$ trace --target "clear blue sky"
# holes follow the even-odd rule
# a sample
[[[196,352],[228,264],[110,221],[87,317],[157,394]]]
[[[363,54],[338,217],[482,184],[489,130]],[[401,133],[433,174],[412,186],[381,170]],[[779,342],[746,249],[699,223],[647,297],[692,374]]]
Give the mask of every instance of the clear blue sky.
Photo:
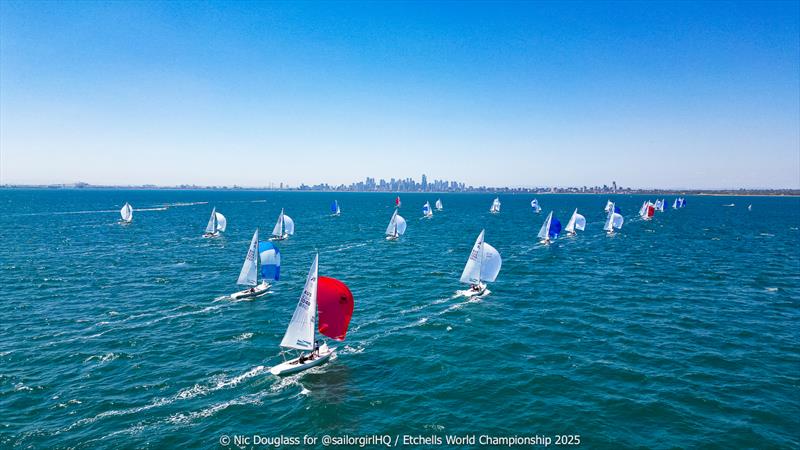
[[[800,2],[546,3],[392,3],[140,2],[0,2],[0,183],[85,182],[123,184],[234,184],[260,186],[272,183],[350,182],[368,176],[458,179],[469,184],[528,186],[618,184],[636,187],[800,187]]]

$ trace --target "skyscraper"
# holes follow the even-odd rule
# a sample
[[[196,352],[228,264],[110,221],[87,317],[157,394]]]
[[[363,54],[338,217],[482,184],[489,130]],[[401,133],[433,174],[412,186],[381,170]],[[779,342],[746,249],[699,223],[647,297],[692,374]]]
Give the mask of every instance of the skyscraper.
[[[425,174],[422,174],[421,183],[421,187],[422,191],[427,191],[427,178]]]

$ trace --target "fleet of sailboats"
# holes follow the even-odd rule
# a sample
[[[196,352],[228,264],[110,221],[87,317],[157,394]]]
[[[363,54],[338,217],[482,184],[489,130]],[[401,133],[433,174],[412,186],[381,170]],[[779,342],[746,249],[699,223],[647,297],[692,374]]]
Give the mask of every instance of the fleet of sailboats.
[[[127,201],[120,210],[121,220],[120,222],[124,224],[128,224],[132,222],[133,216],[133,208]]]
[[[576,208],[573,213],[565,229],[568,236],[573,236],[577,235],[576,230],[584,231],[586,224],[586,220],[584,216],[578,213],[578,209]]]
[[[306,280],[304,288],[280,345],[281,347],[298,351],[300,355],[272,367],[269,371],[274,375],[283,376],[302,371],[326,363],[335,353],[335,347],[329,347],[325,342],[317,340],[316,335],[317,331],[323,335],[337,341],[344,341],[353,312],[354,304],[352,293],[346,285],[337,279],[318,276],[318,267],[319,257],[316,253]]]
[[[283,207],[279,216],[275,226],[273,229],[272,234],[271,240],[285,240],[290,236],[294,234],[295,226],[293,219],[284,213]]]
[[[423,212],[423,217],[426,218],[430,218],[433,216],[433,212],[428,201],[423,206],[422,210]]]
[[[271,286],[267,280],[278,281],[280,276],[280,269],[281,259],[280,252],[276,246],[272,243],[258,240],[258,229],[256,229],[252,239],[238,279],[237,284],[249,287],[244,290],[231,294],[231,298],[236,299],[257,297],[266,293]],[[258,281],[258,271],[259,261],[261,266],[261,282]]]
[[[561,231],[561,224],[559,220],[553,216],[553,212],[551,211],[546,218],[537,236],[540,238],[540,243],[547,245],[553,240],[557,239]]]
[[[493,201],[491,207],[490,206],[490,211],[492,214],[496,214],[500,212],[501,203],[498,196]]]
[[[220,236],[222,232],[226,231],[227,224],[227,220],[222,214],[217,212],[214,206],[203,236],[205,238],[211,238]]]
[[[484,230],[482,230],[479,235],[472,249],[469,257],[460,278],[460,282],[469,284],[470,288],[466,291],[461,291],[468,296],[475,296],[487,293],[486,283],[490,282],[494,282],[500,270],[502,264],[502,260],[498,251],[493,247],[484,241]]]
[[[317,332],[334,340],[341,341],[345,339],[354,308],[353,296],[348,287],[340,281],[332,278],[318,276],[319,257],[316,253],[306,280],[305,286],[280,345],[281,347],[298,351],[299,355],[287,360],[283,351],[285,361],[269,369],[272,374],[281,376],[299,372],[325,363],[334,355],[336,349],[317,339]],[[230,295],[234,299],[253,298],[266,294],[274,281],[278,281],[280,277],[281,253],[274,243],[267,241],[259,241],[259,232],[256,228],[252,238],[236,284],[247,288]],[[496,280],[502,265],[502,259],[498,251],[484,240],[485,231],[482,229],[473,246],[459,281],[470,285],[469,289],[459,292],[470,297],[488,294],[487,284]],[[552,211],[547,216],[538,234],[542,244],[549,244],[560,236],[561,224]],[[624,221],[621,210],[609,199],[605,208],[607,217],[603,228],[609,235],[622,228]],[[386,230],[386,239],[393,240],[404,234],[407,226],[405,219],[397,213],[401,204],[399,196],[395,200],[396,206]],[[283,240],[294,234],[294,222],[282,209],[269,240]],[[227,226],[226,218],[214,206],[203,237],[214,237],[225,231]],[[586,226],[586,218],[575,208],[565,229],[568,235],[576,235],[577,230],[584,231]],[[645,200],[639,214],[646,220],[652,219],[655,211],[663,212],[666,204],[665,199],[657,199],[655,203]],[[131,223],[133,216],[133,208],[127,201],[119,212],[123,223]],[[684,197],[674,199],[673,208],[683,208],[687,204]],[[423,207],[423,216],[430,218],[434,212],[427,201]],[[334,200],[331,206],[332,215],[338,216],[341,212],[338,201]],[[490,209],[493,214],[501,210],[499,198],[495,198]],[[530,204],[538,214],[541,210],[535,198]],[[437,199],[434,206],[439,212],[443,209],[441,199]]]
[[[400,236],[404,234],[407,225],[405,219],[399,215],[397,209],[395,209],[386,230],[386,240],[397,240]]]

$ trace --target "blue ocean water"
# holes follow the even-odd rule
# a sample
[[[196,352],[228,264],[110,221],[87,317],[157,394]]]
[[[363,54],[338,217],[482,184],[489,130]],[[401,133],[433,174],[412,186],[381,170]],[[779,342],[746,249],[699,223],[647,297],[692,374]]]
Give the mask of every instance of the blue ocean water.
[[[385,241],[383,233],[393,210],[394,194],[222,191],[0,190],[0,448],[95,448],[187,446],[218,449],[221,434],[271,436],[397,434],[581,435],[581,445],[596,448],[653,447],[798,448],[800,439],[800,198],[690,196],[686,208],[658,213],[650,223],[635,217],[644,196],[612,196],[627,219],[621,232],[610,238],[601,231],[607,197],[592,195],[539,195],[542,215],[531,212],[529,195],[501,195],[502,213],[488,214],[493,194],[403,194],[401,211],[409,230],[396,242]],[[267,369],[281,360],[278,345],[294,309],[315,251],[320,255],[320,275],[338,278],[350,286],[356,304],[350,331],[335,360],[309,372],[278,380]],[[296,235],[281,243],[282,277],[269,294],[254,301],[229,301],[253,230],[270,233],[281,207],[296,221]],[[489,295],[477,301],[455,296],[459,276],[480,229],[503,257],[503,268]],[[565,224],[575,207],[588,218],[587,231],[545,247],[534,236],[550,210]],[[218,240],[200,238],[213,205],[228,218],[228,231]],[[446,209],[420,221],[422,204],[441,198]],[[135,207],[133,224],[120,226],[118,210],[126,200]],[[336,198],[343,215],[331,218],[328,205]]]

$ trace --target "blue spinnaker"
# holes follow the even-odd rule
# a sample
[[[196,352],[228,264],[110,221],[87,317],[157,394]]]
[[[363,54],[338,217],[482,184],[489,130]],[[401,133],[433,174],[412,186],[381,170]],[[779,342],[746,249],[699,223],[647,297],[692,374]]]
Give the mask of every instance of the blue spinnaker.
[[[261,272],[263,280],[279,280],[280,270],[280,252],[276,246],[271,242],[260,241],[258,246],[258,250],[261,263]]]
[[[549,230],[549,238],[554,239],[558,238],[562,228],[560,221],[557,218],[553,217],[551,221],[550,227]]]

